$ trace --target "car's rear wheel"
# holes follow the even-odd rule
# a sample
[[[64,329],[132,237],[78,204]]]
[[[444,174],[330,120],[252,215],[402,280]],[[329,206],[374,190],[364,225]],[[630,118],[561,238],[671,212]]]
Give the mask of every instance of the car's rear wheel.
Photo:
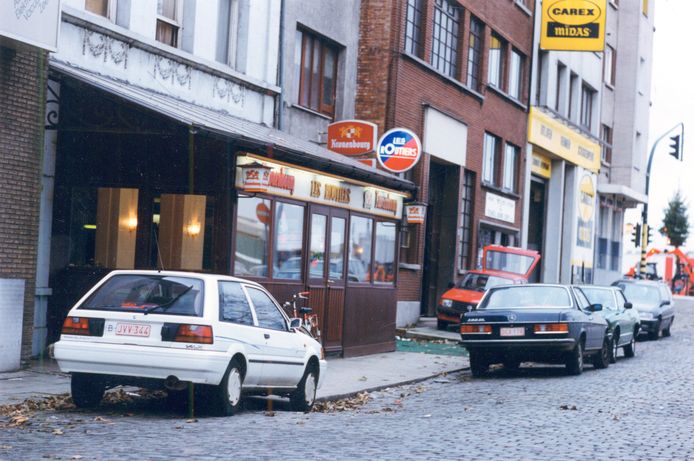
[[[635,355],[636,347],[636,343],[637,329],[635,329],[630,342],[628,345],[624,346],[624,353],[625,357],[630,358],[634,357]]]
[[[244,376],[241,366],[237,359],[232,359],[221,382],[215,389],[216,398],[215,407],[223,416],[231,416],[239,412],[241,406],[242,388]]]
[[[476,351],[469,351],[469,359],[470,363],[471,373],[473,377],[479,377],[486,373],[488,369],[489,365],[486,358],[482,352]]]
[[[594,355],[592,361],[595,368],[599,369],[603,369],[608,367],[610,363],[610,358],[612,347],[611,342],[606,336],[603,341],[603,345],[601,349],[598,353]]]
[[[440,330],[447,330],[448,326],[448,322],[444,320],[438,319],[437,320],[437,329]]]
[[[661,319],[659,319],[656,324],[653,330],[649,331],[648,336],[650,340],[658,340],[659,336],[660,336],[661,324]]]
[[[105,385],[102,379],[96,375],[84,373],[73,373],[71,379],[71,393],[74,404],[79,408],[92,407],[97,406],[103,397],[105,390]]]
[[[583,340],[580,340],[569,354],[565,364],[568,374],[573,375],[580,375],[583,371],[584,362],[583,361]]]
[[[315,365],[309,364],[301,380],[297,386],[297,388],[290,396],[290,403],[293,410],[296,411],[309,412],[315,403],[318,379],[318,374]]]
[[[618,344],[619,342],[619,338],[618,333],[620,332],[615,332],[615,334],[612,339],[610,343],[611,354],[610,355],[610,363],[616,363],[619,348]]]

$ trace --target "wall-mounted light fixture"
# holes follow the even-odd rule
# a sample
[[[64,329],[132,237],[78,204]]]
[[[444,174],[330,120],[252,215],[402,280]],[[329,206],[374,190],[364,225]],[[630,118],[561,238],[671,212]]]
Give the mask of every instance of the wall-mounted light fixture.
[[[271,167],[266,166],[256,161],[252,163],[241,165],[241,172],[243,180],[243,191],[247,193],[265,193],[269,187]]]
[[[201,226],[199,222],[193,221],[189,223],[188,223],[185,228],[185,234],[192,238],[196,237],[200,234],[201,230]]]
[[[129,216],[129,217],[124,220],[124,226],[129,232],[133,232],[137,229],[138,221],[136,216],[132,215]]]

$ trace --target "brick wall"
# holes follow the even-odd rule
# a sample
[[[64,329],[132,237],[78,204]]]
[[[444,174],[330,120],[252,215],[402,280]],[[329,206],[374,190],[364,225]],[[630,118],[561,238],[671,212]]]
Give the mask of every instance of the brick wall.
[[[411,129],[422,136],[424,121],[424,107],[428,105],[464,122],[468,127],[467,155],[465,168],[475,172],[477,179],[474,191],[473,242],[473,256],[477,251],[478,222],[483,219],[492,223],[496,220],[484,216],[486,192],[498,193],[481,187],[483,134],[488,131],[521,148],[517,174],[518,196],[510,197],[516,201],[515,223],[497,222],[500,226],[521,228],[522,199],[524,179],[527,114],[524,107],[483,86],[478,96],[462,87],[466,79],[468,38],[470,19],[473,15],[485,23],[483,55],[480,74],[482,82],[486,83],[488,50],[492,30],[498,33],[511,45],[526,56],[521,101],[527,106],[529,94],[530,59],[532,47],[532,16],[517,6],[514,0],[464,0],[456,2],[461,8],[459,54],[457,75],[452,79],[441,75],[429,65],[432,46],[434,0],[426,0],[422,19],[424,52],[420,60],[403,54],[406,0],[363,0],[361,16],[356,116],[376,123],[380,130],[403,127]],[[399,274],[398,300],[415,301],[421,298],[421,271],[401,270]],[[424,155],[412,175],[419,188],[419,200],[428,201],[429,155]],[[425,226],[418,226],[414,242],[417,261],[407,261],[424,265]],[[453,233],[458,229],[447,229]],[[457,187],[462,191],[462,183]]]
[[[40,164],[43,148],[43,105],[46,68],[45,52],[29,47],[17,50],[0,47],[0,99],[2,106],[0,113],[0,219],[0,278],[25,279],[24,312],[22,338],[22,360],[30,357],[34,312],[35,281],[39,214],[40,180]]]

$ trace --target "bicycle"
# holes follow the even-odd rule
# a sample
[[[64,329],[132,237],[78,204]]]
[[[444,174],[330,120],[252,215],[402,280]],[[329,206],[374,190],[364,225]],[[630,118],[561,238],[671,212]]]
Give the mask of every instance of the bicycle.
[[[301,324],[300,328],[304,330],[308,334],[320,342],[321,340],[321,333],[319,327],[317,314],[313,314],[312,308],[305,306],[297,307],[297,300],[301,299],[305,300],[309,299],[309,291],[303,291],[293,295],[291,301],[287,301],[284,305],[285,311],[290,310],[291,312],[290,317],[301,319]]]

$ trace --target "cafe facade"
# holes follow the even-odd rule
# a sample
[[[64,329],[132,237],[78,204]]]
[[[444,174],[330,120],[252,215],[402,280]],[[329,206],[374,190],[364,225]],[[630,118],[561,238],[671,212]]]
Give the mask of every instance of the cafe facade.
[[[58,52],[50,58],[46,132],[54,142],[45,149],[53,164],[50,206],[42,206],[42,219],[50,221],[49,281],[53,291],[48,302],[47,343],[56,341],[65,312],[91,285],[112,269],[159,269],[222,273],[258,281],[282,303],[301,291],[309,291],[308,305],[318,316],[325,353],[350,356],[395,350],[398,251],[404,204],[411,199],[415,190],[413,183],[330,151],[319,145],[274,128],[276,99],[281,90],[273,84],[224,72],[178,51],[155,49],[147,43],[130,42],[121,29],[91,25],[80,12],[69,10],[63,14],[63,31]]]

